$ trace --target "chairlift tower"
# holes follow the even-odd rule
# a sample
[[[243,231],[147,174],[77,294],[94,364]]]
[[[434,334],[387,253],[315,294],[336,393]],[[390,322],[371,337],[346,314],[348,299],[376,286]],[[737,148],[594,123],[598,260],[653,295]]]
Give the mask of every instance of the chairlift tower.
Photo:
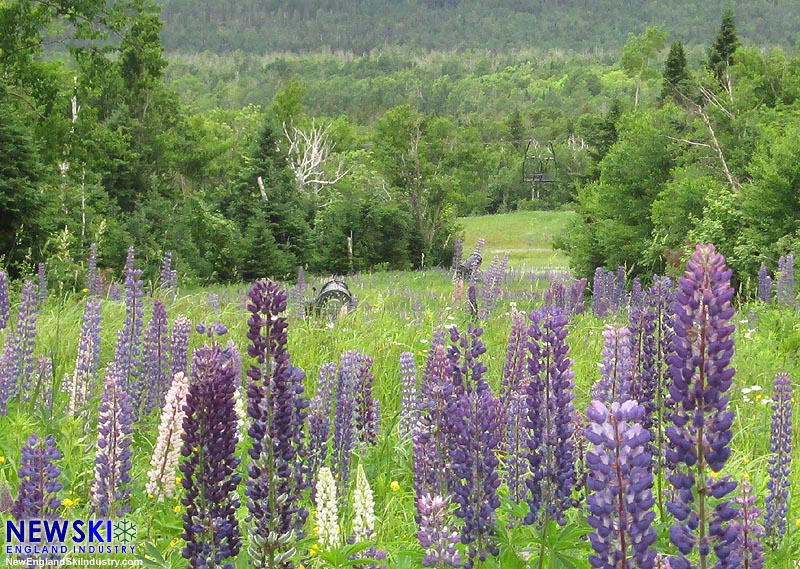
[[[544,183],[556,182],[555,169],[555,154],[552,143],[548,143],[546,149],[543,149],[535,139],[531,138],[528,142],[526,148],[522,171],[523,182],[531,184],[531,200],[540,199],[540,186]]]

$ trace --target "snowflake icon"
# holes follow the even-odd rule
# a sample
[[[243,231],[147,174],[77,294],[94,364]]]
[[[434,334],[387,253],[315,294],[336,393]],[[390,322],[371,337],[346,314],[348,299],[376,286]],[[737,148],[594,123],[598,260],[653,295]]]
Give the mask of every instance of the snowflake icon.
[[[137,529],[134,523],[124,519],[114,523],[114,528],[113,535],[115,540],[125,544],[129,543],[135,540],[137,535]]]

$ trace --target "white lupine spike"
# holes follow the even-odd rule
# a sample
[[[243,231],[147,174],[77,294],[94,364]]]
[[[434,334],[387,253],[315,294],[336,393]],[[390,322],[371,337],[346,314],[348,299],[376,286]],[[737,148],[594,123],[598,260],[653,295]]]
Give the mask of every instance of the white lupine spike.
[[[341,535],[339,525],[336,489],[336,483],[330,468],[322,467],[319,472],[315,488],[316,492],[315,500],[316,506],[316,521],[320,546],[325,550],[332,550],[338,548],[341,544]]]
[[[352,535],[356,542],[361,541],[365,541],[374,538],[374,531],[376,518],[374,512],[374,499],[373,494],[362,465],[358,465],[355,491],[353,501],[353,505],[354,515],[352,525]]]

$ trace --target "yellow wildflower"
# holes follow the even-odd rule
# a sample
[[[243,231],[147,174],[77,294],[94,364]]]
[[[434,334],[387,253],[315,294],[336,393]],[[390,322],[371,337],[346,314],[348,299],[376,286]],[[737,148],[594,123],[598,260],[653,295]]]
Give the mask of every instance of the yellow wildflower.
[[[4,456],[0,456],[0,464],[6,463],[5,462],[6,460]]]
[[[178,486],[179,485],[182,483],[182,477],[179,476],[175,478],[175,482]]]
[[[169,545],[171,546],[169,547],[175,547],[179,542],[180,540],[181,539],[176,537],[171,540]]]
[[[750,463],[751,461],[752,460],[748,457],[745,457],[743,460],[744,464],[746,465]]]
[[[180,513],[181,511],[181,507],[180,505],[176,505],[173,509],[175,513]]]
[[[397,492],[400,490],[400,486],[398,481],[395,480],[390,483],[390,487],[392,491]]]
[[[84,293],[88,293],[88,288],[83,288],[82,291]]]
[[[62,505],[66,508],[70,508],[74,506],[78,503],[78,500],[74,500],[67,498],[66,498],[61,501]]]

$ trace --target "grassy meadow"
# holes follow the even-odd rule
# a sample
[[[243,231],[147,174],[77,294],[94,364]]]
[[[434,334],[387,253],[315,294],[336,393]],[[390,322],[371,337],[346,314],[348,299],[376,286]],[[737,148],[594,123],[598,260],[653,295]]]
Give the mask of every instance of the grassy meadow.
[[[306,395],[313,396],[320,367],[326,362],[337,362],[344,351],[357,349],[373,358],[374,394],[381,404],[381,426],[377,443],[353,459],[353,465],[362,463],[375,496],[375,544],[389,555],[384,562],[388,568],[420,567],[423,551],[416,540],[415,503],[411,441],[397,436],[401,389],[398,358],[401,352],[412,351],[421,374],[435,328],[452,324],[463,330],[472,321],[461,299],[455,298],[452,274],[442,269],[419,272],[359,274],[346,279],[358,302],[357,310],[333,319],[302,318],[298,303],[289,303],[289,349],[294,364],[306,371]],[[63,455],[59,514],[66,517],[88,516],[96,437],[96,401],[91,402],[78,418],[66,416],[66,394],[59,392],[62,381],[75,367],[84,293],[49,298],[40,311],[35,352],[53,359],[53,385],[38,388],[55,390],[52,408],[38,404],[41,398],[10,402],[8,415],[0,417],[0,480],[5,479],[16,493],[21,447],[32,433],[53,434]],[[729,395],[736,414],[731,456],[722,474],[731,474],[738,480],[749,479],[755,488],[758,508],[765,505],[771,412],[769,401],[775,372],[788,371],[795,382],[800,375],[800,314],[739,298],[736,317],[736,348],[733,365],[738,369]],[[527,312],[542,306],[542,293],[550,286],[552,271],[538,269],[563,266],[567,260],[547,247],[553,235],[570,213],[531,214],[521,212],[505,216],[466,219],[465,253],[471,250],[478,236],[485,236],[484,269],[494,253],[512,252],[500,302],[483,324],[486,352],[482,357],[491,386],[498,390],[505,361],[512,309]],[[150,567],[185,567],[181,554],[183,507],[178,496],[155,504],[144,489],[158,422],[158,412],[140,419],[134,429],[131,511],[126,517],[138,524],[138,555]],[[505,498],[498,513],[499,557],[487,561],[484,567],[554,567],[588,568],[591,548],[584,536],[591,529],[575,509],[567,526],[548,537],[543,547],[538,531],[528,526],[507,527],[505,520],[514,506]],[[194,323],[219,321],[228,327],[228,336],[241,350],[244,370],[252,363],[247,354],[245,294],[246,285],[181,292],[165,299],[170,323],[181,313]],[[590,388],[598,378],[605,323],[627,324],[626,310],[602,321],[591,314],[589,297],[586,312],[572,318],[567,339],[576,375],[576,409],[584,411],[589,401]],[[767,551],[767,569],[785,569],[800,557],[800,516],[796,428],[788,532],[781,544]],[[307,537],[297,545],[297,564],[306,567],[341,567],[353,564],[345,558],[338,563],[325,560],[316,543],[313,506],[306,497],[306,504],[312,512],[307,521]],[[116,335],[125,318],[123,302],[104,300],[102,311],[102,365],[112,360]],[[658,551],[673,553],[668,534],[669,519],[657,519]],[[347,535],[352,513],[347,506],[340,511],[343,535]],[[206,337],[192,333],[191,347],[199,347]],[[236,567],[248,567],[244,551],[236,559]],[[149,318],[153,299],[146,299],[145,326]],[[246,439],[237,451],[244,458]],[[238,516],[243,521],[247,513],[243,505]],[[311,279],[309,288],[323,282]]]

